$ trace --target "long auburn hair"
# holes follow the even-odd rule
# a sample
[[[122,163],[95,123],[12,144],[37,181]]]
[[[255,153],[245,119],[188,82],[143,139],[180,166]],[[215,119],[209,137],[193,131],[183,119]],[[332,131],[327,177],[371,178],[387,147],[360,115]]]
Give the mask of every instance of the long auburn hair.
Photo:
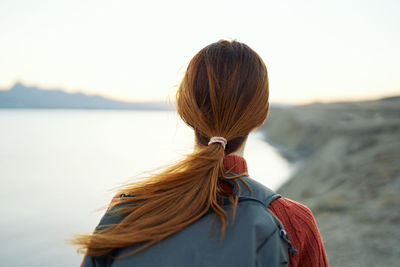
[[[176,105],[178,113],[185,123],[193,128],[196,138],[196,149],[179,162],[141,181],[126,185],[120,190],[120,194],[131,195],[111,204],[111,208],[118,204],[115,214],[124,216],[119,223],[110,225],[102,229],[97,229],[91,234],[78,235],[72,242],[80,247],[79,251],[92,256],[106,255],[119,248],[137,245],[132,254],[148,247],[181,230],[197,220],[210,211],[214,211],[221,226],[221,241],[223,238],[228,218],[227,213],[223,207],[223,198],[229,198],[234,217],[238,199],[237,194],[226,192],[219,186],[218,180],[222,177],[229,179],[236,177],[223,168],[223,158],[240,147],[250,132],[260,126],[266,119],[269,108],[269,95],[267,69],[263,61],[258,54],[245,44],[237,41],[220,40],[201,49],[191,60],[176,95]],[[209,139],[214,136],[221,136],[228,140],[225,150],[219,143],[208,145]]]

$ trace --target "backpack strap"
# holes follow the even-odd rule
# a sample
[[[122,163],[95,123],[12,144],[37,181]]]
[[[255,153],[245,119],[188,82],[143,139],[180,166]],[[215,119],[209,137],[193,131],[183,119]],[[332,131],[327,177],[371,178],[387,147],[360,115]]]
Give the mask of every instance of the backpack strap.
[[[238,197],[250,197],[255,198],[261,201],[265,206],[266,207],[268,207],[271,202],[281,197],[281,195],[276,193],[272,190],[269,188],[256,181],[247,176],[242,176],[241,179],[237,179],[238,182],[240,187],[240,196]],[[249,186],[250,188],[247,187]]]
[[[273,201],[281,197],[281,195],[276,193],[272,190],[247,176],[243,176],[242,178],[249,186],[251,190],[239,179],[238,180],[240,187],[240,191],[239,202],[244,201],[256,201],[261,203],[265,208],[272,216],[279,229],[279,233],[281,237],[287,244],[288,248],[288,252],[294,257],[298,251],[293,245],[288,235],[279,219],[268,209],[269,204]]]

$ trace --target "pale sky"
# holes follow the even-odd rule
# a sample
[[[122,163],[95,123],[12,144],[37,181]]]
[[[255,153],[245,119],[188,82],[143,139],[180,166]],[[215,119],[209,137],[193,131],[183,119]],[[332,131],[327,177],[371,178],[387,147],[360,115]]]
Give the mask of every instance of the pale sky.
[[[350,0],[314,1],[310,0],[208,1],[135,1],[35,0],[0,0],[0,88],[7,89],[18,80],[26,84],[49,88],[59,88],[72,92],[80,91],[90,94],[98,94],[120,100],[164,100],[173,93],[188,63],[197,51],[210,43],[223,39],[235,39],[249,45],[264,59],[269,72],[271,102],[303,103],[317,101],[372,99],[378,97],[400,94],[400,0],[354,1]]]

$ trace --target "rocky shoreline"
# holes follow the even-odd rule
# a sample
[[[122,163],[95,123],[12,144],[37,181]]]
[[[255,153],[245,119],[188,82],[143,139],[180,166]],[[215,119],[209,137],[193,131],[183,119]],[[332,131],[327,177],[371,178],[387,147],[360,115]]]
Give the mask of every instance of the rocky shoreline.
[[[395,266],[399,264],[400,244],[400,96],[375,101],[316,104],[271,109],[269,117],[263,127],[267,141],[276,147],[284,157],[297,164],[297,169],[291,178],[278,191],[284,196],[305,204],[313,211],[327,250],[330,266]]]

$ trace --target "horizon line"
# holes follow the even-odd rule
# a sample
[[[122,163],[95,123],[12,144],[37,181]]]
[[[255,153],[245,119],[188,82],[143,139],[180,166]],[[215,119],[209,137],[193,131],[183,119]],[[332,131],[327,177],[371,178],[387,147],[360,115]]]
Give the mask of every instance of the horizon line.
[[[65,89],[65,87],[44,86],[40,86],[36,84],[31,84],[24,82],[20,80],[16,80],[9,88],[0,88],[0,91],[6,91],[10,90],[17,85],[20,84],[25,87],[30,88],[36,88],[43,91],[52,91],[56,90],[61,91],[65,93],[72,94],[83,94],[87,96],[94,97],[100,97],[115,101],[127,103],[152,103],[157,102],[174,103],[175,101],[174,97],[170,99],[170,95],[168,94],[164,97],[149,99],[135,99],[123,98],[108,94],[98,93],[85,92],[85,89]],[[292,106],[307,105],[319,103],[324,104],[334,103],[353,102],[358,102],[371,101],[400,96],[400,91],[397,93],[392,93],[363,97],[340,97],[332,98],[328,100],[322,98],[318,99],[318,98],[313,99],[304,101],[293,102],[289,101],[273,101],[275,100],[270,101],[270,104],[277,105],[285,105]]]

